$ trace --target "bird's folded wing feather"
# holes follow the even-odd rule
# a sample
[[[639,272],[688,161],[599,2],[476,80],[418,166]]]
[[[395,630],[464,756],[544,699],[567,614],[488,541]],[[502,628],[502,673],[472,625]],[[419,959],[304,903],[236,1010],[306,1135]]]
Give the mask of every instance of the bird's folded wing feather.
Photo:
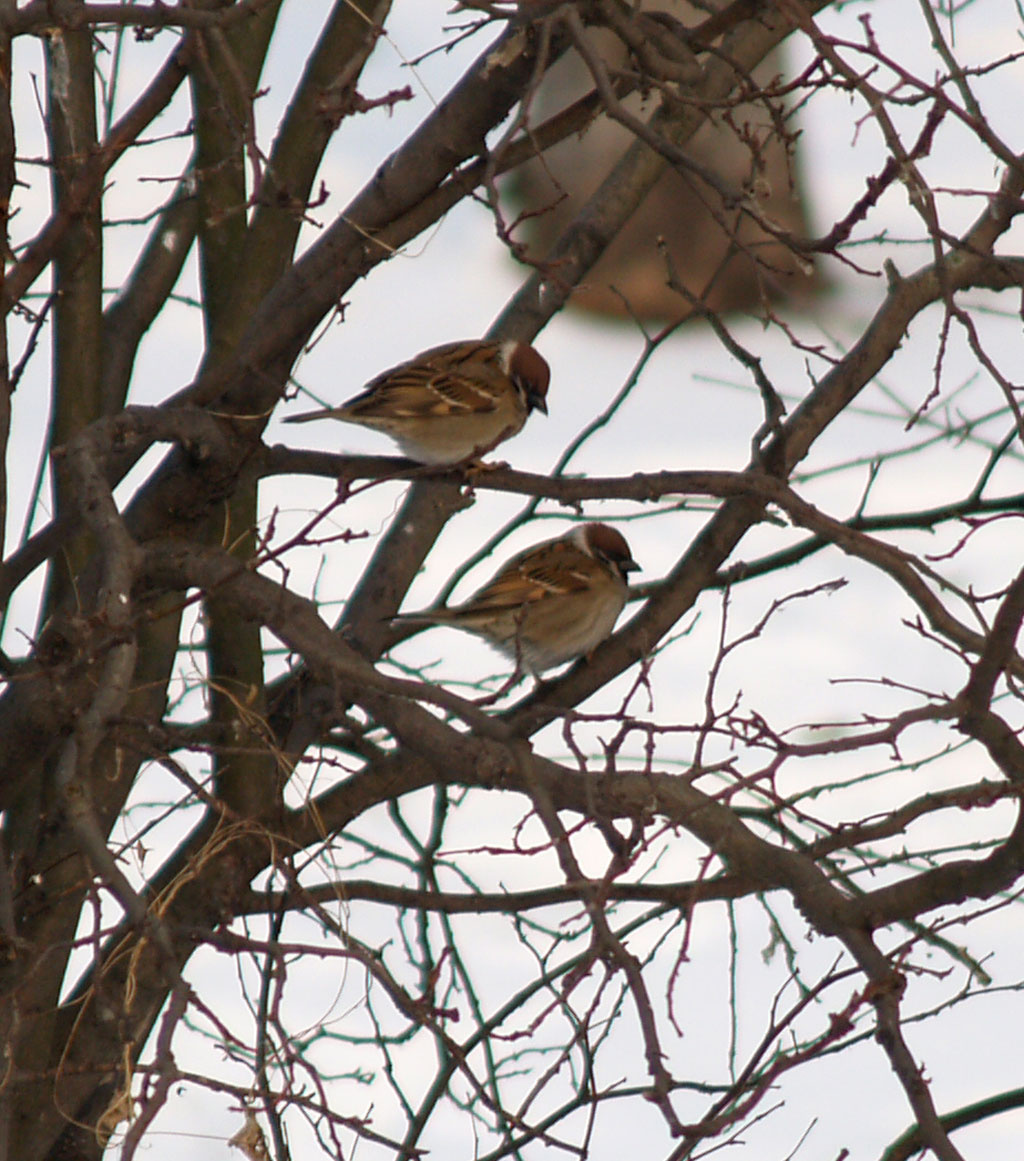
[[[526,558],[513,561],[471,600],[474,609],[517,608],[546,598],[584,591],[591,587],[600,570],[596,563],[573,546],[555,542],[542,552],[531,552]]]
[[[396,418],[428,418],[482,413],[494,411],[498,404],[497,367],[479,356],[460,362],[449,353],[427,358],[421,358],[386,373],[370,384],[366,391],[352,401],[346,409],[354,416],[384,416]]]

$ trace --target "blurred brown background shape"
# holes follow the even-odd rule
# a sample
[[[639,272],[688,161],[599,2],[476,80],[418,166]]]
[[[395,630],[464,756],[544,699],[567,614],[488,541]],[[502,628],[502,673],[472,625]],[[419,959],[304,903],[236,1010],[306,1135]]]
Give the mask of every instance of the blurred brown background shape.
[[[766,297],[777,300],[799,298],[821,287],[820,275],[745,215],[723,207],[721,197],[696,177],[688,181],[670,168],[572,297],[573,306],[604,314],[626,316],[630,311],[644,319],[673,320],[690,313],[685,301],[666,286],[666,265],[656,241],[664,238],[679,278],[695,297],[706,293],[706,306],[717,311],[751,309]],[[755,189],[760,212],[786,230],[806,236],[805,203],[799,179],[799,144],[780,141],[763,104],[745,104],[731,110],[732,127],[716,116],[684,147],[687,153],[715,172],[733,188]],[[567,195],[557,206],[529,219],[517,232],[535,259],[543,256],[631,141],[630,131],[603,115],[580,138],[574,136],[519,170],[508,189],[517,211],[536,212]],[[588,68],[576,51],[569,51],[546,76],[532,107],[535,122],[550,116],[595,87]],[[611,75],[631,63],[622,41],[606,29],[588,29],[587,36]],[[684,0],[663,0],[641,7],[666,13],[693,28],[708,15]],[[778,50],[753,75],[761,85],[785,73],[784,50]],[[622,104],[646,121],[657,99],[632,94]],[[760,264],[756,267],[749,251],[737,250],[721,270],[732,241],[714,215],[734,231],[739,242],[757,253]],[[739,138],[737,128],[749,132],[761,147],[755,162],[750,144]]]

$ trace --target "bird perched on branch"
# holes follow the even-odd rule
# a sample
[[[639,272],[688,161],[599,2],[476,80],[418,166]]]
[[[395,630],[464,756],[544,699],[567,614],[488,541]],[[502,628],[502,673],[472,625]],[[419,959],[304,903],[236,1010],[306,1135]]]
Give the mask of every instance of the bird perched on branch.
[[[521,430],[532,409],[547,414],[546,399],[551,371],[546,361],[531,345],[514,340],[501,341],[473,340],[446,344],[426,351],[374,378],[358,396],[339,406],[287,417],[284,422],[302,422],[330,418],[379,430],[391,437],[407,457],[425,465],[451,465],[482,455]]]
[[[590,652],[610,634],[627,599],[627,574],[640,567],[633,559],[625,538],[616,529],[600,523],[587,523],[558,539],[545,541],[513,557],[488,583],[463,604],[401,615],[394,620],[400,624],[447,625],[480,635],[533,675]]]

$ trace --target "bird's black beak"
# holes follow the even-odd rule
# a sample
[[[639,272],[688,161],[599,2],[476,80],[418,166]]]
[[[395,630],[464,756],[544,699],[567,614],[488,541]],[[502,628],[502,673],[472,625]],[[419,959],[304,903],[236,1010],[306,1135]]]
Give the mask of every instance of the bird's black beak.
[[[538,393],[529,393],[527,397],[528,403],[531,409],[537,410],[546,416],[548,415],[548,409],[545,397]]]

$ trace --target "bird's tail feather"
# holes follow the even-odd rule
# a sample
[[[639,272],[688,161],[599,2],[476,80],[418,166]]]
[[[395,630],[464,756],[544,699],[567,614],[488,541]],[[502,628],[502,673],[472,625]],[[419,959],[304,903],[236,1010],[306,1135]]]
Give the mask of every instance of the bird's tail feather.
[[[303,423],[315,420],[334,417],[334,409],[327,408],[302,413],[295,415],[285,416],[282,422],[289,423]]]

